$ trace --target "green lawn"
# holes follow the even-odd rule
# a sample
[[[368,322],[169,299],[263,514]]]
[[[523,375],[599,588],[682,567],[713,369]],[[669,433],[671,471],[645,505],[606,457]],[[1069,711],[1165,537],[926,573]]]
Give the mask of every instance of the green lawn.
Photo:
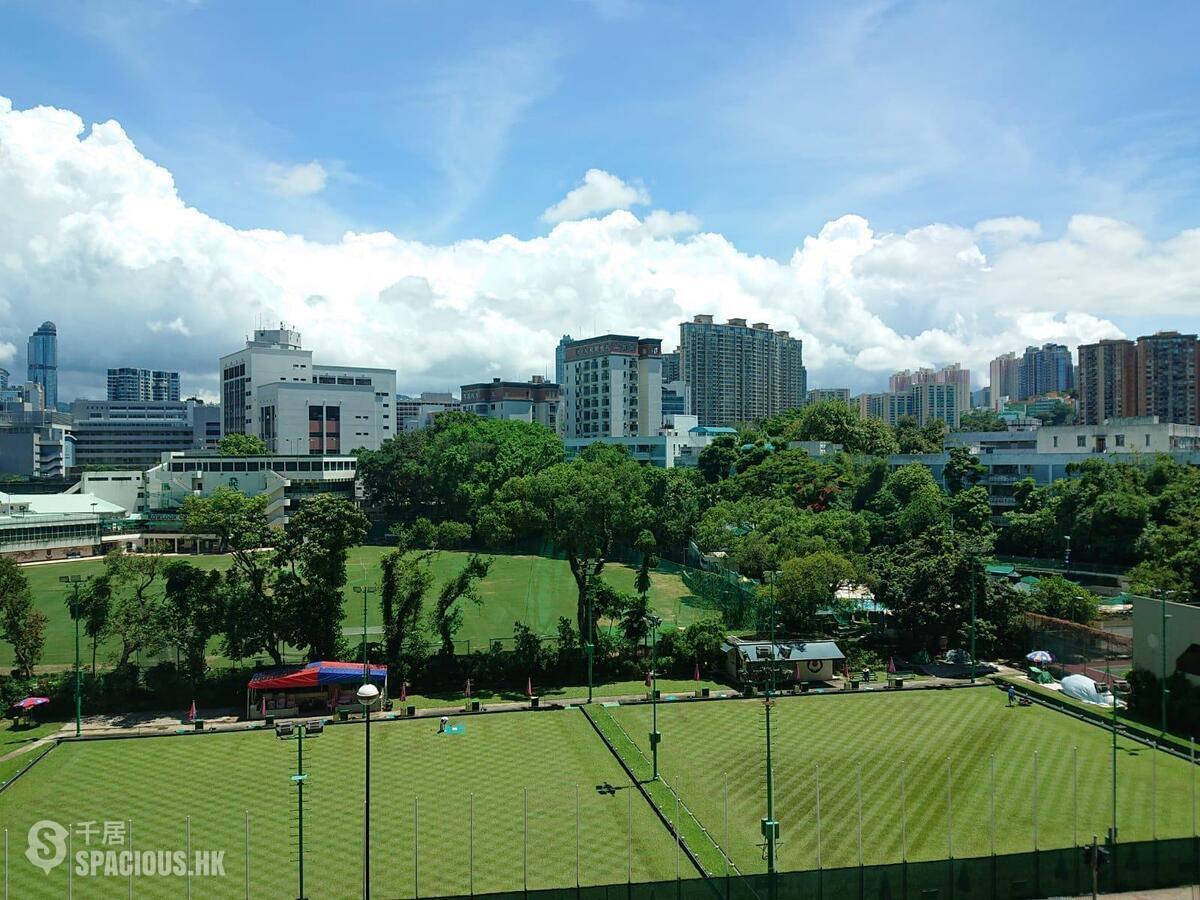
[[[1002,691],[981,689],[780,698],[772,713],[776,815],[781,824],[780,869],[809,869],[817,866],[816,786],[820,768],[821,862],[825,868],[857,863],[858,775],[861,770],[863,855],[867,865],[901,859],[901,763],[904,767],[907,854],[910,860],[946,858],[950,821],[955,857],[987,855],[991,833],[989,757],[995,756],[995,837],[997,853],[1027,851],[1034,847],[1034,751],[1038,754],[1037,813],[1038,844],[1041,849],[1073,845],[1073,757],[1078,747],[1078,837],[1081,842],[1106,831],[1111,819],[1111,736],[1103,730],[1041,707],[1007,708]],[[742,872],[764,872],[759,821],[765,813],[764,745],[765,713],[761,699],[701,704],[668,704],[659,706],[660,772],[717,842],[724,844],[724,795],[728,778],[730,858]],[[1151,838],[1151,812],[1156,796],[1159,837],[1191,835],[1192,768],[1185,762],[1121,738],[1118,757],[1118,816],[1122,841]],[[650,707],[606,709],[647,757]],[[947,812],[947,758],[952,782],[952,821]]]
[[[659,678],[657,682],[660,695],[665,698],[675,694],[692,698],[697,690],[708,688],[713,692],[730,691],[729,686],[706,680],[701,681]],[[646,696],[648,691],[642,679],[628,681],[602,682],[594,684],[593,695],[598,698],[607,697]],[[587,685],[547,685],[534,683],[534,692],[546,703],[587,697]],[[408,696],[407,704],[422,708],[432,708],[464,705],[465,697],[461,689],[454,692],[422,695],[412,694]],[[480,700],[484,705],[495,703],[523,702],[527,699],[524,691],[493,692],[473,690],[472,699]],[[401,705],[397,699],[397,708]]]
[[[497,554],[488,578],[480,585],[481,606],[466,605],[459,638],[473,649],[486,648],[489,639],[512,637],[514,621],[522,621],[542,635],[553,635],[560,615],[574,621],[577,590],[566,561],[541,557]],[[96,559],[23,567],[38,607],[50,617],[42,665],[68,665],[74,661],[74,628],[67,612],[65,586],[57,580],[63,574],[91,576],[102,571],[102,562]],[[698,607],[680,578],[674,574],[653,573],[652,604],[667,626],[686,626],[708,614]],[[349,560],[345,626],[350,629],[362,626],[362,596],[352,589],[364,585],[377,586],[380,574],[378,562],[386,548],[366,546],[352,549]],[[436,581],[427,605],[432,605],[438,586],[461,570],[467,554],[448,550],[437,555],[433,565]],[[633,592],[634,569],[616,563],[606,566],[603,576],[617,589]],[[228,567],[228,556],[197,556],[188,558],[193,564],[207,569]],[[372,593],[368,607],[368,627],[381,625],[378,593]],[[11,647],[0,643],[0,667],[12,666]],[[90,660],[90,646],[85,635],[82,648],[85,661]],[[99,657],[101,663],[112,656],[109,649],[102,646]]]
[[[377,722],[371,729],[373,889],[376,896],[414,897],[414,802],[416,806],[419,890],[424,896],[466,894],[469,890],[471,796],[474,804],[474,888],[476,892],[517,891],[523,887],[523,806],[528,788],[528,888],[574,887],[576,876],[576,796],[579,804],[580,881],[584,884],[624,883],[631,860],[634,881],[674,878],[674,844],[641,796],[629,792],[623,772],[578,710],[463,717],[465,734],[437,736],[435,720]],[[296,743],[278,741],[270,731],[62,744],[0,797],[0,825],[16,836],[9,857],[12,897],[66,896],[66,866],[45,875],[24,859],[25,835],[31,823],[43,818],[68,823],[132,820],[135,848],[183,849],[185,816],[191,815],[192,849],[225,849],[226,879],[195,884],[195,897],[241,897],[245,888],[245,811],[250,810],[251,894],[264,897],[296,896],[293,840],[296,791],[288,776],[294,771]],[[305,744],[307,887],[311,897],[357,896],[361,878],[363,728],[344,724]],[[183,897],[183,878],[141,878],[135,886],[136,897]],[[75,878],[77,897],[125,897],[126,879],[106,877],[87,884]]]

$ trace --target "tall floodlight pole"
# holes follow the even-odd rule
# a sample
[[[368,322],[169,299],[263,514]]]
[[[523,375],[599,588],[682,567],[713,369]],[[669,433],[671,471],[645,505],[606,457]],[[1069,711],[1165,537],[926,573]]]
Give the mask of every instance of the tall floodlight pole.
[[[658,751],[661,740],[661,735],[657,727],[657,699],[658,701],[656,650],[658,628],[662,622],[661,618],[651,614],[646,619],[651,631],[652,639],[651,697],[652,705],[652,730],[650,736],[650,742],[652,753],[652,780],[658,780]]]
[[[585,586],[587,609],[587,633],[585,637],[585,647],[587,658],[587,670],[588,688],[587,703],[591,703],[593,699],[593,667],[594,655],[593,632],[593,598],[590,583],[590,565],[585,575]]]
[[[71,615],[74,620],[75,628],[75,737],[81,737],[81,699],[82,695],[81,682],[80,637],[80,627],[81,611],[79,607],[79,595],[80,585],[88,580],[88,577],[76,575],[65,575],[59,577],[59,581],[70,585],[72,591],[71,606]]]
[[[1069,578],[1070,573],[1071,555],[1071,535],[1065,535],[1064,568],[1064,577]]]
[[[364,783],[363,878],[363,900],[369,900],[370,896],[370,773],[371,769],[370,754],[370,706],[379,698],[379,690],[368,681],[362,684],[357,692],[357,697],[364,707],[365,727],[365,779]]]
[[[1167,620],[1172,617],[1167,612],[1168,597],[1175,592],[1160,589],[1161,621],[1160,639],[1161,655],[1161,678],[1160,683],[1161,705],[1161,731],[1165,735],[1167,731],[1167,717],[1168,695],[1167,680],[1168,676],[1167,661]]]
[[[769,593],[770,605],[769,655],[770,667],[766,684],[765,714],[766,768],[766,815],[761,824],[761,830],[765,840],[767,855],[767,869],[769,881],[769,893],[772,899],[777,896],[777,875],[776,848],[779,832],[779,827],[774,815],[773,778],[771,724],[771,713],[776,684],[776,665],[777,661],[775,591],[773,573],[766,573],[766,579],[770,589]]]
[[[369,669],[367,645],[367,626],[368,604],[369,595],[378,591],[378,587],[371,585],[354,586],[354,591],[362,596],[363,601],[362,624],[362,640],[363,684],[367,683],[369,679]]]
[[[305,738],[314,738],[320,736],[324,727],[321,722],[315,721],[307,724],[301,723],[294,726],[288,723],[276,725],[276,736],[282,740],[294,740],[297,744],[297,764],[296,773],[290,778],[297,785],[297,837],[298,895],[299,900],[306,900],[304,884],[304,858],[305,854],[304,833],[304,809],[303,788],[307,778],[303,765],[303,746]]]
[[[971,660],[970,683],[974,684],[976,680],[976,670],[977,666],[976,655],[976,607],[977,579],[979,560],[976,548],[972,544],[972,549],[970,557],[970,577],[971,581],[970,596],[970,654]]]
[[[1111,647],[1107,647],[1106,652],[1106,676],[1112,701],[1111,731],[1112,735],[1111,758],[1111,778],[1112,786],[1111,809],[1112,816],[1110,842],[1115,845],[1117,838],[1117,760],[1118,756],[1117,735],[1117,700],[1115,687],[1111,674]]]

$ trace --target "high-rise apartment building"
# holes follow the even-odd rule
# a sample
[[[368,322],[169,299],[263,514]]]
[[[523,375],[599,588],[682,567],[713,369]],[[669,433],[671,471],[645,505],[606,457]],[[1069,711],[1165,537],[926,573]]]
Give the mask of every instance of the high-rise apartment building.
[[[1027,347],[1023,355],[1019,371],[1019,396],[1010,398],[1021,400],[1043,396],[1053,393],[1065,393],[1074,387],[1074,369],[1071,350],[1063,344],[1047,343],[1040,347]]]
[[[963,368],[958,362],[939,369],[923,368],[914,371],[906,370],[893,374],[889,379],[889,393],[908,393],[914,386],[927,385],[952,385],[956,388],[955,397],[960,412],[970,411],[970,370]]]
[[[1013,352],[1008,352],[992,360],[989,365],[989,399],[992,410],[1001,410],[1006,402],[1019,399],[1021,388],[1021,370],[1023,363],[1023,357],[1019,357]]]
[[[663,382],[666,384],[683,380],[680,359],[681,355],[679,347],[674,351],[662,354]]]
[[[860,395],[854,400],[861,418],[878,419],[891,426],[897,425],[901,417],[910,416],[917,420],[918,425],[923,426],[934,420],[944,421],[951,430],[959,425],[961,410],[957,384],[921,383],[910,383],[908,388],[904,390],[865,394]]]
[[[851,401],[850,389],[846,388],[815,388],[807,391],[806,398],[807,404],[811,404],[828,401],[835,401],[844,403],[849,405]]]
[[[1102,340],[1096,343],[1078,346],[1079,371],[1078,376],[1079,403],[1078,412],[1080,424],[1098,425],[1110,419],[1138,416],[1136,364],[1136,345],[1132,340]]]
[[[662,426],[662,377],[661,340],[634,336],[609,334],[569,343],[564,348],[565,379],[562,385],[563,403],[563,435],[569,439],[580,439],[655,435]]]
[[[180,401],[180,380],[178,372],[126,367],[107,369],[107,399],[111,401]]]
[[[28,339],[27,350],[28,380],[42,385],[46,407],[52,410],[56,408],[58,400],[57,365],[57,334],[54,322],[46,321]]]
[[[555,349],[555,383],[562,385],[566,376],[565,359],[565,347],[572,342],[572,337],[568,334],[564,334],[561,338]]]
[[[219,364],[223,434],[242,433],[260,436],[272,453],[324,455],[346,453],[359,448],[376,449],[396,434],[394,411],[396,388],[396,370],[375,368],[318,365],[312,362],[312,351],[302,349],[300,333],[282,325],[276,329],[257,329],[245,348],[222,357]]]
[[[1163,331],[1137,338],[1136,357],[1136,382],[1137,416],[1157,416],[1161,423],[1200,424],[1200,395],[1197,384],[1198,353],[1200,349],[1196,334],[1184,334],[1174,331]]]
[[[683,379],[691,391],[692,409],[701,426],[732,426],[803,406],[806,395],[806,372],[802,359],[802,342],[785,331],[773,331],[766,322],[748,325],[745,319],[735,318],[718,325],[711,315],[696,315],[692,322],[681,323],[680,366]]]
[[[539,423],[555,431],[559,430],[560,385],[545,381],[541,375],[533,375],[528,382],[509,382],[496,378],[490,382],[461,385],[461,403],[462,409],[484,417],[509,420]]]
[[[911,414],[911,400],[909,392],[890,392],[883,392],[863,394],[855,398],[860,417],[880,420],[891,426],[898,424],[900,418]]]

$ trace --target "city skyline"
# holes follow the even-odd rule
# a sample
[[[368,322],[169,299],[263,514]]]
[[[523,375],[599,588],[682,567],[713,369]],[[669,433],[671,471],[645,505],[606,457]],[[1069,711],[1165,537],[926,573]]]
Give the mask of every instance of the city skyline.
[[[324,356],[395,368],[406,391],[441,390],[468,381],[549,372],[559,337],[631,332],[672,342],[675,326],[699,313],[764,322],[802,339],[811,383],[875,391],[891,372],[960,362],[981,384],[988,362],[1004,351],[1059,342],[1069,346],[1172,328],[1193,332],[1200,309],[1200,175],[1192,164],[1199,77],[1187,63],[1190,6],[1152,20],[1117,4],[977,10],[927,3],[689,13],[679,7],[626,2],[544,6],[506,16],[487,9],[465,24],[444,10],[369,6],[339,17],[322,10],[281,17],[224,3],[161,5],[152,16],[99,4],[67,17],[51,6],[13,8],[0,43],[0,245],[0,365],[19,370],[26,336],[44,318],[60,324],[62,395],[100,397],[104,369],[131,364],[180,371],[188,393],[215,397],[211,359],[259,320],[292,321]],[[314,71],[290,47],[303,46],[335,63]],[[387,34],[389,54],[344,50]],[[1075,34],[1068,55],[1043,36]],[[228,68],[208,64],[218,36]],[[608,66],[617,47],[628,66]],[[1115,51],[1130,65],[1107,65]]]

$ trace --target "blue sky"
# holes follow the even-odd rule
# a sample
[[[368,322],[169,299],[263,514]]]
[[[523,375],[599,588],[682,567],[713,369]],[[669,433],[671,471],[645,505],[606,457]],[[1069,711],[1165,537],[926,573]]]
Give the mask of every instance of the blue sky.
[[[1200,72],[1195,45],[1200,6],[1082,3],[644,4],[633,0],[539,3],[37,3],[0,0],[0,93],[18,110],[44,105],[74,112],[87,124],[116,119],[140,154],[172,174],[182,203],[239,230],[272,229],[330,244],[351,231],[385,231],[405,240],[440,246],[510,234],[524,241],[550,233],[541,215],[597,167],[646,192],[655,208],[687,212],[750,258],[761,255],[786,264],[805,239],[847,213],[863,217],[876,235],[905,233],[938,223],[969,229],[982,220],[1017,216],[1040,224],[1042,237],[1057,237],[1078,214],[1114,218],[1155,243],[1200,225]],[[870,305],[881,320],[906,338],[949,324],[919,314],[909,321],[903,292]],[[1127,306],[1104,321],[1131,331],[1164,324],[1171,309]],[[856,346],[820,352],[821,334],[812,334],[814,358],[862,366]],[[33,314],[0,334],[12,342]],[[294,314],[286,298],[263,308]],[[933,361],[928,350],[894,360]]]
[[[17,106],[49,104],[72,109],[89,121],[117,118],[143,151],[173,172],[185,200],[239,227],[273,227],[330,237],[346,226],[439,241],[509,232],[526,237],[546,230],[537,217],[592,166],[644,182],[663,206],[688,209],[746,250],[786,258],[805,234],[850,211],[889,231],[1020,214],[1054,229],[1077,211],[1114,215],[1159,236],[1194,224],[1200,178],[1200,81],[1195,44],[1200,7],[1167,4],[1150,15],[1137,4],[771,4],[641,3],[613,1],[538,4],[300,3],[2,4],[6,27],[0,30],[0,84]],[[265,190],[262,166],[313,161],[332,172],[321,196],[280,200]]]

